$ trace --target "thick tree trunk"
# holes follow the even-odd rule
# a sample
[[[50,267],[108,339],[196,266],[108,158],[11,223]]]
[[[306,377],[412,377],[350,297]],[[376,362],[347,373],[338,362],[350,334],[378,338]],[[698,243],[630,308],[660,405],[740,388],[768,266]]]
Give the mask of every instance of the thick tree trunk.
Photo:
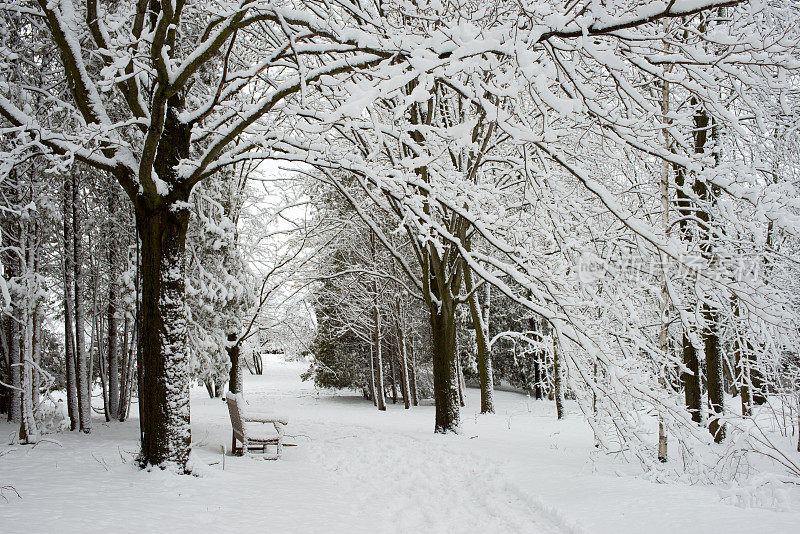
[[[240,355],[240,345],[238,342],[238,334],[234,333],[228,333],[227,338],[229,345],[226,350],[231,363],[231,367],[229,373],[229,377],[228,388],[231,393],[243,393],[243,367]]]
[[[80,191],[77,182],[77,175],[74,171],[71,175],[72,185],[72,202],[73,248],[74,258],[73,262],[74,274],[75,339],[76,377],[77,397],[80,428],[84,433],[91,433],[91,379],[88,375],[88,364],[85,343],[85,312],[83,296],[83,251],[82,244],[83,232],[81,218]]]
[[[681,373],[681,378],[684,388],[686,406],[691,415],[693,421],[699,424],[702,423],[702,414],[701,407],[702,403],[701,394],[700,365],[695,348],[687,334],[684,333],[682,341],[683,353],[683,360],[684,366],[689,370]]]
[[[136,207],[136,222],[141,241],[141,321],[139,329],[139,395],[141,435],[142,442],[139,460],[142,465],[172,464],[184,472],[190,451],[189,376],[185,303],[185,241],[189,215],[183,205],[165,205],[154,211],[148,210],[141,202]]]
[[[431,326],[433,356],[433,381],[435,405],[435,433],[458,432],[460,424],[459,383],[457,374],[456,351],[456,335],[455,316],[452,299],[443,299],[441,307],[432,308],[430,316]]]

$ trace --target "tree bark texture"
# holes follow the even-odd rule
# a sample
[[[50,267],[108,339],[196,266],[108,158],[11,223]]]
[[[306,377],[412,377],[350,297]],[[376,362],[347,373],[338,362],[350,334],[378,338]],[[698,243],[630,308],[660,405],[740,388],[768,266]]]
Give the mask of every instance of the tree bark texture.
[[[702,403],[701,394],[700,368],[696,350],[694,346],[686,333],[684,333],[682,341],[683,355],[683,360],[684,366],[689,370],[681,372],[681,379],[684,387],[685,403],[693,421],[698,424],[702,423],[702,414],[701,407]]]
[[[469,301],[469,307],[471,316],[475,329],[477,349],[477,359],[481,393],[481,413],[494,413],[493,394],[493,375],[491,355],[491,349],[489,345],[489,315],[491,299],[491,286],[486,284],[484,301],[482,306],[480,305],[477,292],[474,288],[471,269],[467,267],[464,271],[465,283],[465,290],[470,294]]]
[[[725,439],[725,425],[720,419],[724,414],[724,395],[722,355],[718,333],[716,331],[716,318],[710,308],[704,304],[704,315],[707,319],[704,337],[707,373],[707,379],[709,402],[712,413],[709,423],[709,429],[717,444]]]
[[[73,228],[72,235],[73,239],[74,297],[75,332],[76,384],[80,430],[85,433],[91,433],[91,381],[88,375],[88,363],[85,342],[85,310],[83,296],[83,250],[82,243],[83,235],[80,200],[80,191],[77,180],[77,173],[73,171],[71,175],[72,185],[72,222]]]
[[[390,377],[389,375],[392,395],[392,403],[396,404],[398,399],[397,380],[396,368],[395,363],[395,355],[394,351],[389,352],[389,357]]]
[[[565,411],[563,403],[563,398],[564,394],[563,387],[563,381],[562,358],[558,349],[558,342],[555,334],[552,341],[553,345],[553,370],[554,396],[557,413],[557,419],[563,419],[565,416]]]
[[[143,464],[159,465],[169,463],[176,465],[179,470],[184,470],[190,453],[189,375],[185,302],[185,243],[189,214],[184,206],[166,205],[152,212],[140,204],[136,208],[137,226],[141,241],[141,325],[139,331],[140,376],[139,385],[140,420],[142,441],[139,461]]]
[[[374,351],[371,345],[369,354],[370,374],[370,393],[373,403],[373,405],[377,407],[376,377],[375,376],[375,366]]]
[[[459,380],[458,380],[455,348],[456,336],[455,313],[451,307],[454,303],[449,299],[449,306],[443,304],[439,313],[432,309],[430,317],[431,324],[433,357],[433,380],[435,404],[435,432],[440,433],[457,432],[460,424]]]
[[[12,388],[10,396],[10,401],[8,421],[19,424],[22,416],[21,409],[22,367],[21,368],[20,334],[20,328],[15,314],[7,320],[9,336],[8,337],[9,345],[11,384]],[[12,307],[17,309],[17,306]]]
[[[118,315],[119,311],[119,301],[118,273],[119,263],[118,240],[113,225],[107,236],[108,256],[108,288],[107,325],[108,337],[106,345],[108,366],[107,365],[109,405],[108,414],[113,419],[119,419],[120,391],[120,381],[118,331],[119,327]],[[118,199],[115,193],[116,184],[110,182],[108,185],[109,193],[108,207],[110,224],[114,225]]]
[[[22,337],[20,379],[21,390],[20,395],[20,403],[21,407],[19,437],[22,442],[34,445],[39,439],[39,434],[34,414],[35,400],[38,395],[34,387],[33,358],[35,321],[38,293],[35,280],[31,275],[35,274],[35,258],[36,250],[35,225],[28,221],[22,221],[20,227],[20,247],[23,253],[21,260],[21,272],[26,272],[26,288],[21,321],[25,331]]]
[[[406,338],[406,317],[398,299],[396,302],[396,308],[398,320],[397,330],[396,328],[398,345],[401,372],[401,390],[405,409],[409,409],[411,404],[409,379],[408,360]]]
[[[231,367],[229,373],[229,377],[228,388],[231,393],[243,393],[243,367],[240,355],[240,345],[238,342],[238,334],[234,333],[228,333],[227,338],[229,345],[226,350],[231,363]]]
[[[417,387],[415,357],[413,347],[413,342],[412,340],[411,351],[411,355],[409,369],[409,384],[411,392],[411,400],[413,406],[419,406],[419,399]]]

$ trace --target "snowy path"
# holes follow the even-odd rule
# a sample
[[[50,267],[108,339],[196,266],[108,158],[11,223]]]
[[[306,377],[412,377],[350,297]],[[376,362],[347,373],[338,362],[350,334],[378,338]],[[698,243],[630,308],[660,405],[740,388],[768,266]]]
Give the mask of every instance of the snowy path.
[[[549,402],[532,402],[520,395],[498,392],[496,416],[476,416],[477,391],[469,391],[469,406],[464,412],[463,436],[433,436],[433,406],[422,406],[406,411],[394,404],[383,414],[358,397],[320,392],[297,378],[304,366],[271,362],[262,377],[246,377],[246,397],[253,408],[287,415],[291,422],[286,431],[299,446],[289,448],[279,463],[228,456],[223,472],[220,445],[229,446],[230,426],[225,403],[207,398],[203,389],[192,391],[193,457],[202,477],[177,476],[159,471],[141,472],[132,465],[138,431],[137,421],[108,425],[97,419],[91,437],[66,432],[55,436],[64,446],[44,442],[34,449],[0,445],[0,486],[12,484],[23,498],[6,491],[0,502],[0,533],[17,531],[7,525],[26,526],[26,532],[157,532],[360,533],[459,533],[463,532],[536,533],[604,532],[613,533],[725,532],[796,533],[800,522],[800,513],[737,508],[720,502],[718,493],[712,488],[658,485],[630,476],[630,465],[590,461],[592,437],[578,416],[555,422]],[[8,436],[14,428],[2,422],[0,436]]]

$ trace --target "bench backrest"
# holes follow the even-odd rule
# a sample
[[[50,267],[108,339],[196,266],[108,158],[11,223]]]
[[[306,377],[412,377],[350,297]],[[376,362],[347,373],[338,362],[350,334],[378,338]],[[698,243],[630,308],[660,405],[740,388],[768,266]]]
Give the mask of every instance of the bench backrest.
[[[244,401],[242,394],[234,394],[229,391],[226,395],[226,400],[234,433],[239,438],[243,437],[244,433],[244,429],[242,409],[242,405]]]

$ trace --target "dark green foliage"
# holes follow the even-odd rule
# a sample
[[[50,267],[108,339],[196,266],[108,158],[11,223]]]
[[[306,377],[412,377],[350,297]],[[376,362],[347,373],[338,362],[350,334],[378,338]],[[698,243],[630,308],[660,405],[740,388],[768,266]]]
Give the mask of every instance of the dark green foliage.
[[[49,385],[51,390],[64,390],[66,387],[66,378],[64,357],[65,353],[63,346],[52,332],[46,328],[42,328],[41,355],[40,365],[44,371],[50,374],[53,380],[52,384],[47,384],[44,379],[41,382],[42,387]]]
[[[340,389],[369,387],[369,347],[349,332],[338,336],[326,328],[326,321],[320,323],[320,330],[310,349],[313,360],[311,366],[302,376],[303,380],[313,379],[315,385],[319,387]]]

